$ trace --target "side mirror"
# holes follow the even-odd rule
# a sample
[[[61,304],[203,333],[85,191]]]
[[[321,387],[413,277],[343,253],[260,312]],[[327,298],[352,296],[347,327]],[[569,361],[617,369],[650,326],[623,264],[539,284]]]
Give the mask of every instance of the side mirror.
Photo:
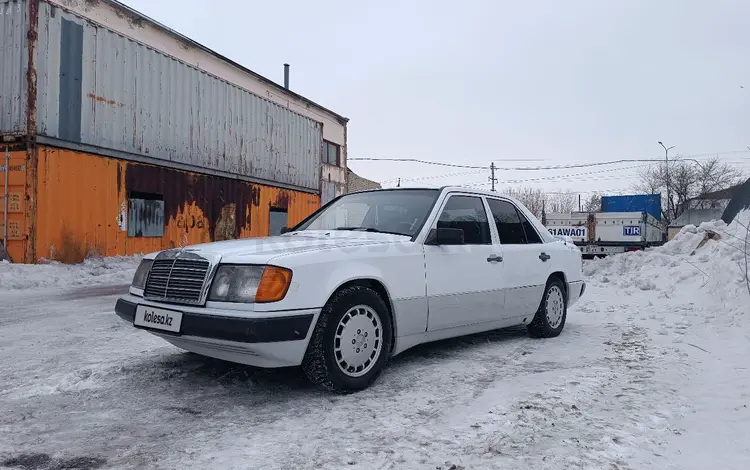
[[[437,228],[430,231],[425,241],[425,245],[461,245],[465,244],[464,237],[464,232],[462,229],[450,228]]]

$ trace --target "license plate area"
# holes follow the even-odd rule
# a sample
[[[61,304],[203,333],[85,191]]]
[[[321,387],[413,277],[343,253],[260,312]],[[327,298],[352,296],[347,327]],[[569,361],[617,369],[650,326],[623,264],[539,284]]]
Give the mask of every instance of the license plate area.
[[[157,330],[166,331],[173,333],[179,333],[180,331],[183,312],[174,310],[165,309],[143,305],[138,305],[136,309],[135,317],[133,322],[134,326]]]
[[[611,247],[607,246],[585,245],[581,250],[583,254],[593,254],[591,255],[600,254],[614,254],[623,253],[626,249],[623,247]]]

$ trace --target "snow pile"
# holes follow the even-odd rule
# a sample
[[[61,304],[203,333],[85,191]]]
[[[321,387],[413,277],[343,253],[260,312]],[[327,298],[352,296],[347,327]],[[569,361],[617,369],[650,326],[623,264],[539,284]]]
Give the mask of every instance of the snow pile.
[[[584,263],[584,274],[591,282],[619,287],[631,295],[641,291],[658,291],[661,296],[667,298],[682,296],[682,300],[698,299],[718,303],[735,314],[744,312],[741,306],[747,305],[750,296],[746,268],[749,263],[750,239],[747,235],[750,224],[750,210],[744,210],[728,225],[721,220],[703,223],[698,227],[687,225],[670,241],[660,247],[645,251],[627,253]]]
[[[142,255],[87,259],[81,264],[70,265],[52,261],[37,265],[27,264],[13,264],[5,262],[0,262],[0,290],[20,290],[38,288],[64,288],[84,285],[119,284],[126,284],[130,282],[141,259]]]

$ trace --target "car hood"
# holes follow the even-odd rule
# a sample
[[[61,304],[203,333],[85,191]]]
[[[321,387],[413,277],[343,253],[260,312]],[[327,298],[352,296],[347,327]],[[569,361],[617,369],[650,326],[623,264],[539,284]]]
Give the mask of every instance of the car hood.
[[[365,232],[335,230],[329,231],[310,231],[289,232],[285,235],[214,242],[183,247],[183,251],[193,252],[199,255],[226,263],[242,263],[265,264],[277,256],[286,255],[311,251],[376,245],[408,241],[411,237],[396,235]]]

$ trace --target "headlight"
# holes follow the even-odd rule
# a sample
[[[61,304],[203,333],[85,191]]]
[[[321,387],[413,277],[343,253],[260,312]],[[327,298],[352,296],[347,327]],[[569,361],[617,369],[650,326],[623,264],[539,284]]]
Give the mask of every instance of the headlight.
[[[131,286],[138,289],[144,289],[149,272],[153,263],[153,260],[142,260],[140,264],[135,273]]]
[[[274,266],[255,266],[225,265],[219,267],[212,283],[208,298],[209,301],[231,302],[238,303],[259,303],[280,301],[284,298],[291,282],[292,274],[291,270]]]

